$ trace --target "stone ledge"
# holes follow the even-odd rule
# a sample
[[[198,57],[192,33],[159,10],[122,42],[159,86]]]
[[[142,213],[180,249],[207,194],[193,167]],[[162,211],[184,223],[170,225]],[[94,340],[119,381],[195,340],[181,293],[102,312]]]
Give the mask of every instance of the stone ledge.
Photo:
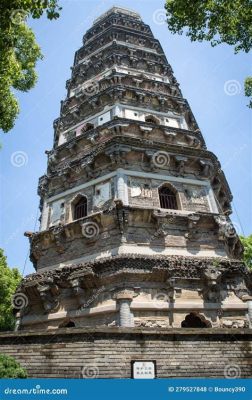
[[[54,329],[42,332],[34,330],[24,331],[15,332],[11,331],[0,333],[0,343],[1,339],[10,338],[34,337],[35,336],[40,337],[45,336],[66,335],[95,334],[118,335],[122,334],[133,335],[143,335],[182,336],[189,336],[193,335],[198,336],[235,336],[241,336],[251,337],[252,341],[252,329],[248,328],[243,329],[241,328],[233,329],[207,328],[201,329],[195,328],[174,329],[160,328],[156,329],[150,328],[141,328],[103,327],[95,328],[62,328],[55,330]]]

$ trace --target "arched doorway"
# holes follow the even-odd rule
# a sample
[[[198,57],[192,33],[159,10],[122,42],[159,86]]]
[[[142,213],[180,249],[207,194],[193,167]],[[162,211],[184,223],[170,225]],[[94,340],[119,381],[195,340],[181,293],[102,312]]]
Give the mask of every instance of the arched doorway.
[[[181,325],[182,328],[204,328],[211,327],[211,326],[210,322],[206,320],[204,316],[194,313],[189,313],[182,322]]]

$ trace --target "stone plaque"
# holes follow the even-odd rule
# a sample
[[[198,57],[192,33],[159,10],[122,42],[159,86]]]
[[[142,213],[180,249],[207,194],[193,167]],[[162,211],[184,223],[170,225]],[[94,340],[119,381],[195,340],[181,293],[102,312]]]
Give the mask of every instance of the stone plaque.
[[[131,362],[132,366],[132,378],[135,379],[152,379],[156,378],[156,361],[142,361],[136,360],[138,361],[133,361]]]

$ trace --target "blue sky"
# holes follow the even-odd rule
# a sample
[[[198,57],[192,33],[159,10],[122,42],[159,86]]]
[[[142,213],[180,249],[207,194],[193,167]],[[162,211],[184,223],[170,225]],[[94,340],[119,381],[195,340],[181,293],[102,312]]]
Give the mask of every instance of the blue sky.
[[[25,263],[29,249],[28,239],[23,236],[23,232],[38,230],[39,225],[37,221],[39,201],[37,194],[38,178],[46,172],[46,159],[45,150],[51,149],[53,140],[53,120],[59,116],[60,102],[66,97],[65,83],[70,77],[75,51],[82,45],[82,36],[91,25],[93,20],[113,5],[128,7],[140,13],[145,23],[149,24],[155,37],[159,39],[184,95],[188,100],[206,141],[209,150],[213,151],[219,158],[234,196],[233,209],[235,208],[232,218],[238,232],[247,235],[252,233],[251,195],[252,191],[251,174],[251,121],[252,111],[246,106],[248,101],[243,95],[243,82],[245,77],[251,74],[251,56],[244,54],[234,55],[232,47],[223,45],[212,48],[209,43],[191,43],[187,37],[170,34],[162,17],[164,0],[121,0],[117,3],[109,0],[61,0],[62,10],[60,19],[52,22],[44,18],[30,22],[44,55],[44,60],[39,63],[37,69],[40,78],[35,88],[30,92],[18,95],[20,100],[21,112],[14,129],[7,134],[1,135],[2,148],[1,153],[1,241],[0,246],[4,248],[10,266],[16,266],[26,274],[34,272],[32,265],[29,260]]]

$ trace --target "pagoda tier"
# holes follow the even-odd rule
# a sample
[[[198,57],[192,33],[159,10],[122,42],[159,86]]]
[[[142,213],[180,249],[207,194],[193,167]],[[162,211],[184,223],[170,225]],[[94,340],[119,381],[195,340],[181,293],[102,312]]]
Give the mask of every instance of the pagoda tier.
[[[243,248],[230,219],[232,195],[217,157],[207,149],[204,139],[188,103],[184,98],[160,44],[153,36],[150,27],[143,23],[139,14],[123,8],[113,7],[94,22],[83,38],[83,46],[76,52],[71,77],[67,82],[67,97],[61,104],[60,117],[54,121],[54,142],[52,150],[46,152],[48,159],[47,173],[39,179],[39,193],[41,200],[41,224],[39,232],[26,232],[31,244],[31,259],[37,272],[25,278],[17,292],[27,297],[27,307],[20,312],[20,328],[48,329],[66,326],[141,326],[173,328],[190,326],[223,327],[245,327],[250,323],[251,291],[251,277],[241,260]]]

